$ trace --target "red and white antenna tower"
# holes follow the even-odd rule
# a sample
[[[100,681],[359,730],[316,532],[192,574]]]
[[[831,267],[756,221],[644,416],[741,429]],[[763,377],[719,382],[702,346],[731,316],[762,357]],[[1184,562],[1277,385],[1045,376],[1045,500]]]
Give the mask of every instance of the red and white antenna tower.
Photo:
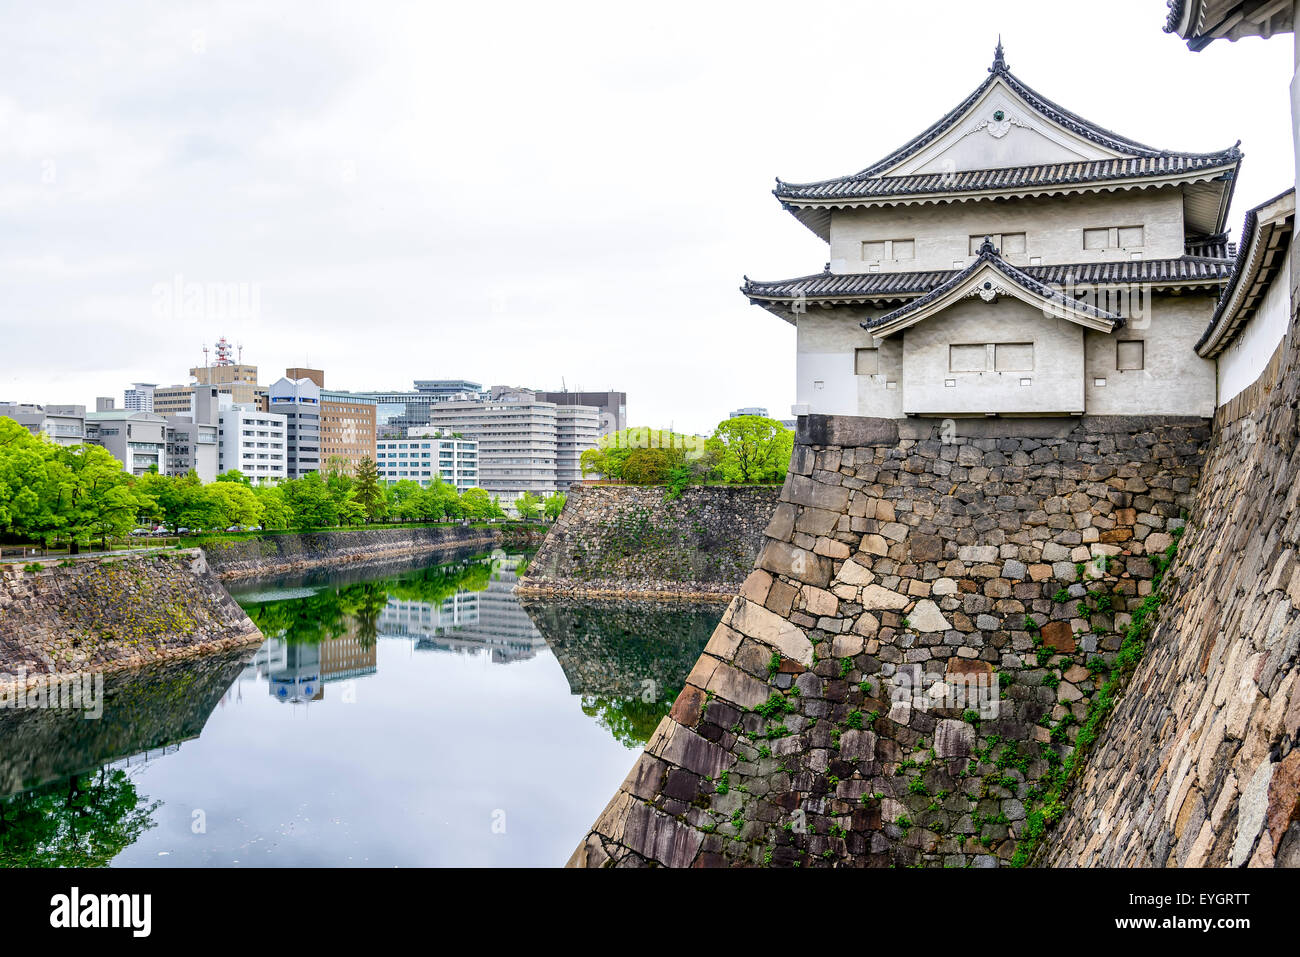
[[[232,364],[232,348],[225,336],[221,336],[218,340],[215,347],[216,361],[216,365],[228,365]]]

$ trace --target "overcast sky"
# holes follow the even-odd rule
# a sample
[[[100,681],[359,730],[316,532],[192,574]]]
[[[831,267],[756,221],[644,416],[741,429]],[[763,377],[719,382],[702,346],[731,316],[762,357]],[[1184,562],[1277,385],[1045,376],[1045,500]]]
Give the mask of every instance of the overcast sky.
[[[984,79],[1000,31],[1011,70],[1042,94],[1110,129],[1156,147],[1209,152],[1241,139],[1245,157],[1229,223],[1235,235],[1246,209],[1291,185],[1288,91],[1292,37],[1215,44],[1199,55],[1163,31],[1165,0],[887,2],[431,3],[16,3],[0,6],[0,399],[87,403],[136,381],[183,383],[205,344],[227,334],[270,383],[290,364],[324,367],[330,388],[404,389],[416,378],[467,378],[490,384],[626,390],[632,423],[707,431],[734,406],[761,405],[784,419],[794,396],[794,329],[741,297],[742,275],[771,280],[818,271],[826,261],[826,246],[777,205],[773,177],[799,182],[853,173],[936,121]],[[187,315],[164,298],[178,276],[186,283],[243,284],[251,316]]]

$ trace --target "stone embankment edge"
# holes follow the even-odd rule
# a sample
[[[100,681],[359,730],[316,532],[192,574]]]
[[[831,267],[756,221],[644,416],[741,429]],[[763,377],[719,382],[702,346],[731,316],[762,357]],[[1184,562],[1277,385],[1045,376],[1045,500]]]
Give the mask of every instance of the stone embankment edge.
[[[377,562],[397,558],[457,550],[462,548],[479,546],[492,547],[500,544],[499,535],[489,535],[435,544],[415,543],[365,553],[345,553],[288,562],[268,563],[256,568],[235,568],[216,570],[215,574],[223,582],[238,581],[268,577],[286,573]]]

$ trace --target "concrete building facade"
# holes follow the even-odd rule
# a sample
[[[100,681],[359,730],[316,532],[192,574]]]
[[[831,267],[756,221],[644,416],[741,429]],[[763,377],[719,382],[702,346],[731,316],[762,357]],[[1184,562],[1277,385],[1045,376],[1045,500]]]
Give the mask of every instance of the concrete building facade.
[[[321,471],[323,466],[321,443],[321,402],[319,386],[309,378],[292,379],[283,377],[269,387],[265,402],[268,411],[284,415],[286,422],[286,476],[292,479],[300,478],[313,471]]]
[[[556,461],[557,481],[560,491],[583,479],[580,461],[583,451],[596,447],[602,433],[602,426],[606,413],[597,407],[584,405],[556,405]]]
[[[192,408],[189,413],[166,416],[167,432],[166,474],[183,476],[193,470],[204,483],[214,481],[218,472],[218,409],[219,391],[217,386],[195,386]]]
[[[154,411],[153,404],[154,391],[158,385],[154,383],[133,383],[131,387],[124,391],[124,397],[123,408],[134,411]]]
[[[288,477],[287,466],[288,455],[287,420],[284,414],[268,412],[253,404],[236,404],[224,395],[218,414],[218,471],[223,473],[235,469],[255,484],[272,484]]]
[[[553,402],[557,407],[574,406],[597,407],[599,415],[599,435],[607,435],[627,428],[627,397],[625,392],[610,391],[600,392],[574,391],[539,391],[535,392],[540,401]]]
[[[430,425],[446,433],[459,433],[478,442],[479,487],[500,498],[503,504],[512,503],[526,492],[544,496],[560,489],[559,459],[560,417],[556,404],[540,400],[532,390],[493,386],[486,398],[449,400],[429,406]],[[590,415],[599,415],[595,407],[579,407],[587,410],[588,415],[582,419],[568,419],[567,432],[573,443],[566,451],[566,460],[589,447],[595,447],[595,437],[589,437]]]
[[[155,413],[109,408],[86,413],[86,443],[102,446],[121,463],[124,470],[136,476],[141,476],[151,471],[165,474],[167,469],[167,438],[168,426],[166,418]]]
[[[438,479],[454,487],[460,492],[478,486],[478,443],[472,439],[455,437],[425,428],[413,428],[405,439],[387,438],[378,440],[375,459],[380,479],[389,483],[404,480],[414,481],[423,486],[431,485]]]
[[[32,403],[0,402],[0,416],[12,418],[35,435],[42,435],[59,445],[68,446],[84,443],[86,434],[86,407],[82,405],[43,405]]]

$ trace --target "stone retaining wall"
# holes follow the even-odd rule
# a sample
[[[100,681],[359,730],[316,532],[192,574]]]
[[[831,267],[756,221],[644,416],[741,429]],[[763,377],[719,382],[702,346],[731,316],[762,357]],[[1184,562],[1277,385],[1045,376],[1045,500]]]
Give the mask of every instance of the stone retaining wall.
[[[718,599],[729,599],[750,572],[762,543],[763,531],[777,502],[778,489],[772,487],[706,486],[688,488],[671,500],[664,487],[575,485],[569,491],[566,507],[532,560],[519,587],[520,594]]]
[[[526,548],[535,546],[546,530],[541,525],[510,524],[433,526],[389,529],[357,529],[341,531],[270,534],[261,537],[215,542],[203,548],[212,567],[223,580],[276,575],[325,567],[382,560],[476,546]]]
[[[1220,410],[1189,529],[1170,574],[1177,580],[1145,654],[1079,780],[1072,802],[1039,859],[1057,866],[1300,866],[1300,696],[1296,666],[1300,645],[1300,359],[1294,327],[1259,381]]]
[[[262,635],[210,570],[203,553],[196,549],[80,560],[67,564],[54,560],[31,563],[32,569],[16,563],[0,564],[0,687],[13,687],[22,673],[30,687],[42,676],[104,671],[259,643]]]
[[[1078,726],[1119,648],[1128,617],[1152,590],[1152,576],[1189,510],[1210,430],[1205,420],[1139,417],[1027,420],[902,421],[815,416],[803,418],[791,468],[755,569],[731,603],[683,690],[620,789],[572,857],[571,865],[899,865],[994,866],[1014,856],[1029,806],[1041,795],[1041,778],[1071,753]]]

